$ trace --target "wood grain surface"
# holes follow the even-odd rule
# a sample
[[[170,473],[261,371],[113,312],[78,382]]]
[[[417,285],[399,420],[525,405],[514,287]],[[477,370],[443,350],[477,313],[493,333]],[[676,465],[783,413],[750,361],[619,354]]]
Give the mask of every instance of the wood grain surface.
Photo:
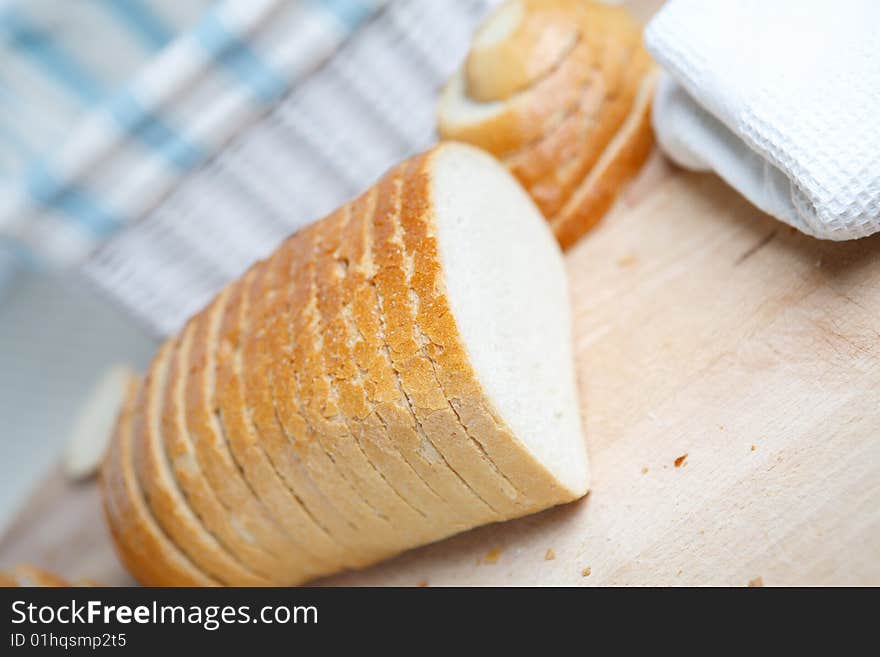
[[[822,242],[800,234],[757,211],[716,177],[673,171],[656,155],[633,187],[601,225],[567,254],[575,321],[577,367],[593,476],[593,490],[585,500],[516,521],[485,527],[409,553],[368,570],[329,578],[320,584],[367,585],[703,585],[880,584],[880,236],[846,243]],[[91,578],[109,585],[132,583],[112,553],[94,483],[68,484],[59,470],[45,480],[0,541],[0,567],[25,562],[36,563],[69,578]]]

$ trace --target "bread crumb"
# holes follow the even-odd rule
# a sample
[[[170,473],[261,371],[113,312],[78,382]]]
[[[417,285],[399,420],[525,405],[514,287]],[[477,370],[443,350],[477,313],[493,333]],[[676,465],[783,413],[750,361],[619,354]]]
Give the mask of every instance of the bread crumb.
[[[648,473],[649,469],[648,467],[642,467],[641,472],[643,475]]]
[[[756,451],[757,447],[755,444],[752,444],[750,450],[751,451],[753,452]]]
[[[681,570],[680,568],[677,573],[677,576],[681,576],[683,572],[682,568]]]
[[[417,587],[428,587],[429,585],[428,581],[424,580],[422,581],[420,581],[417,585]]]
[[[636,255],[632,253],[628,253],[618,258],[617,261],[618,266],[622,268],[626,268],[634,265],[637,261]]]
[[[719,430],[721,431],[725,431],[725,426],[723,425],[719,425]]]
[[[682,466],[685,462],[688,456],[688,452],[684,454],[675,459],[674,464],[676,468],[678,468]]]
[[[583,577],[587,577],[591,575],[591,567],[584,567],[581,573]]]
[[[748,582],[748,587],[763,587],[763,582],[762,577],[758,577],[754,579],[753,579]]]
[[[556,559],[555,554],[555,552],[551,549],[553,548],[548,548],[545,554],[544,559],[548,561]]]
[[[496,564],[498,561],[503,551],[502,547],[496,547],[489,550],[483,557],[482,562],[488,564]]]

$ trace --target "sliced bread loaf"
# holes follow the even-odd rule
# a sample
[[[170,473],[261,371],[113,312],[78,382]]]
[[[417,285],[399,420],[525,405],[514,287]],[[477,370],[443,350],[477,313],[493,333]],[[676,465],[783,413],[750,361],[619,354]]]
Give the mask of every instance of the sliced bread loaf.
[[[141,390],[122,416],[104,471],[107,516],[123,560],[143,583],[298,583],[316,575],[366,564],[483,523],[511,518],[576,499],[587,492],[588,472],[575,386],[566,279],[560,250],[539,210],[509,172],[484,150],[447,142],[395,168],[364,195],[317,224],[289,238],[274,254],[248,271],[160,351]],[[272,561],[255,562],[212,516],[224,507],[232,520],[237,500],[266,515],[267,526],[283,527],[292,547],[289,561],[272,573],[261,573]],[[194,497],[167,461],[179,449],[161,436],[179,429],[181,413],[196,440],[207,440],[211,448],[195,453],[220,507]],[[204,415],[210,398],[219,435],[203,436],[191,419]],[[235,476],[241,499],[223,485],[225,476]],[[213,397],[203,368],[216,367]],[[266,536],[253,544],[266,548],[276,545]]]

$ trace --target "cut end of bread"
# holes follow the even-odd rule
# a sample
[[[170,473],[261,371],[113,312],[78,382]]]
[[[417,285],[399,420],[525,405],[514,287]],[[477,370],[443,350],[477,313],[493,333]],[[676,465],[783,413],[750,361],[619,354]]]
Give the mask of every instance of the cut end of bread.
[[[576,24],[570,20],[569,7],[560,7],[558,2],[549,3],[521,0],[512,0],[499,6],[480,27],[476,33],[464,67],[467,74],[468,95],[474,99],[483,102],[502,100],[530,85],[554,68],[578,39]]]
[[[472,50],[488,49],[504,42],[511,37],[520,26],[526,14],[526,9],[522,0],[515,0],[499,6],[496,10],[477,31],[473,38]]]
[[[571,323],[566,274],[560,249],[540,212],[513,176],[491,156],[476,148],[456,143],[445,143],[433,153],[433,197],[439,245],[448,297],[460,334],[478,378],[497,413],[527,450],[575,499],[588,490],[588,467],[573,366]]]

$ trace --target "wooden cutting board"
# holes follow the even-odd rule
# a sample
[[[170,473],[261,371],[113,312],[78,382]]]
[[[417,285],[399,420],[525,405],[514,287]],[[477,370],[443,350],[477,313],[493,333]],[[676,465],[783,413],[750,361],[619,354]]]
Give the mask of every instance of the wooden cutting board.
[[[601,225],[567,254],[574,309],[577,368],[592,466],[592,492],[584,500],[520,520],[482,528],[412,552],[371,569],[323,580],[326,584],[391,585],[688,585],[880,584],[880,236],[849,243],[821,242],[800,234],[757,211],[714,176],[671,171],[656,155],[636,184]],[[104,526],[95,484],[72,485],[58,471],[44,481],[0,542],[0,566],[32,561],[72,578],[89,577],[107,584],[132,583],[115,558]]]

